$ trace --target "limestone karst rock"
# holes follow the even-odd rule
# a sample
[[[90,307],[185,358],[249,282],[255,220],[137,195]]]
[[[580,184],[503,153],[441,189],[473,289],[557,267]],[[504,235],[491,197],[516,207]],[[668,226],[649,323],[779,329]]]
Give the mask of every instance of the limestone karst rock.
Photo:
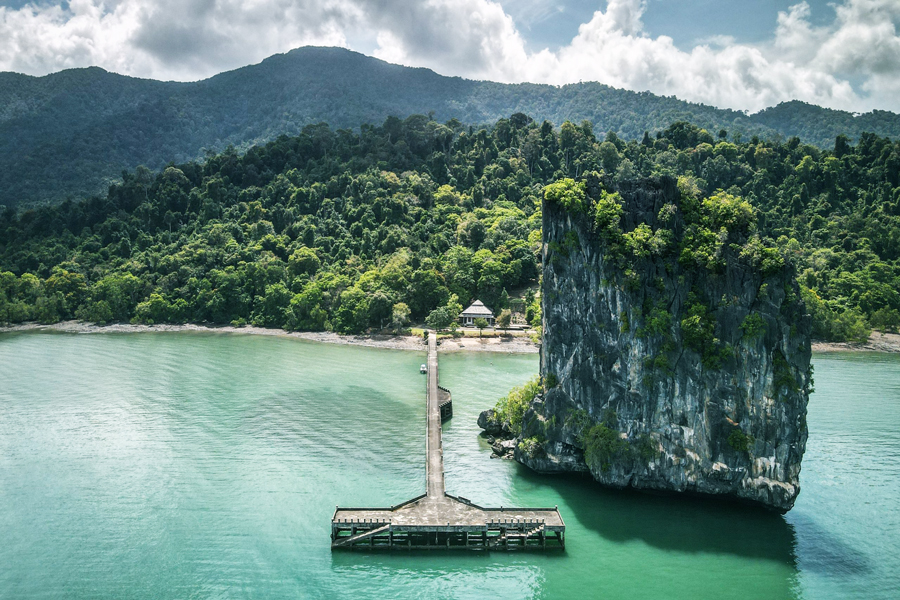
[[[543,206],[543,336],[540,360],[545,392],[534,399],[525,415],[515,458],[542,472],[587,470],[604,485],[728,496],[783,511],[791,509],[799,491],[799,472],[807,438],[806,412],[811,383],[810,326],[791,265],[756,235],[757,213],[749,203],[724,193],[703,200],[691,182],[666,178],[613,184],[592,173],[580,184],[569,180],[549,187]]]

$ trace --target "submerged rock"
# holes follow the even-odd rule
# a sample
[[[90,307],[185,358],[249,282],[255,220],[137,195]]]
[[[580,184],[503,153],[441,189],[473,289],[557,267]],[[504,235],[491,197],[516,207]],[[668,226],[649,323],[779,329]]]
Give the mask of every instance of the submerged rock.
[[[513,455],[518,443],[514,437],[510,439],[502,440],[497,440],[492,444],[492,448],[494,455],[504,458],[513,458]]]
[[[791,267],[755,235],[755,214],[748,204],[726,195],[704,201],[669,178],[613,185],[589,175],[586,185],[572,187],[576,202],[545,200],[543,210],[543,333],[540,365],[546,392],[532,402],[524,418],[515,458],[539,472],[589,471],[596,480],[608,486],[720,495],[757,503],[781,511],[790,510],[799,492],[799,472],[807,438],[806,413],[810,383],[810,326]]]

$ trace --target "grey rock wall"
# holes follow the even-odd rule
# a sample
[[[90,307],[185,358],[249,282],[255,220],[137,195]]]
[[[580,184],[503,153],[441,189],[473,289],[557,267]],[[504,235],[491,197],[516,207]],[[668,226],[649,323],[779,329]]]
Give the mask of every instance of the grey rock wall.
[[[806,413],[810,380],[810,323],[789,265],[768,276],[742,258],[737,244],[724,244],[725,267],[716,272],[680,261],[676,251],[646,258],[612,257],[594,229],[591,218],[545,201],[543,209],[543,334],[540,369],[549,389],[533,401],[525,416],[516,459],[540,472],[588,471],[603,485],[716,495],[757,503],[781,511],[790,510],[800,490],[799,475],[807,438]],[[675,218],[667,221],[676,249],[686,231],[676,181],[665,179],[617,184],[624,208],[623,231],[645,222],[656,230],[661,209],[668,204],[677,207]],[[718,365],[704,364],[703,350],[690,347],[682,324],[691,303],[708,305],[721,361]],[[671,315],[667,330],[648,333],[648,318],[653,310]],[[758,334],[747,336],[745,318],[753,312],[764,326]],[[587,186],[590,194],[598,194],[597,180]]]

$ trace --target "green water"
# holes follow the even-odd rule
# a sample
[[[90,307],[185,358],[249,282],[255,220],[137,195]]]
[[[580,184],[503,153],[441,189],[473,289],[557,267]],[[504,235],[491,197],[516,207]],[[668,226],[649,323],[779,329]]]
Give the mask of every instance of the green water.
[[[708,502],[605,491],[586,480],[540,477],[511,462],[489,459],[489,447],[477,437],[476,413],[537,370],[537,357],[473,353],[441,355],[441,383],[453,391],[455,415],[444,434],[447,491],[490,505],[559,506],[568,526],[565,554],[331,554],[329,547],[330,517],[335,505],[390,505],[424,490],[424,378],[417,372],[425,354],[318,344],[282,338],[195,334],[28,334],[0,334],[0,597],[5,598],[751,598],[896,598],[900,573],[900,357],[861,354],[815,356],[817,392],[809,406],[810,440],[802,472],[803,490],[795,509],[786,516]]]

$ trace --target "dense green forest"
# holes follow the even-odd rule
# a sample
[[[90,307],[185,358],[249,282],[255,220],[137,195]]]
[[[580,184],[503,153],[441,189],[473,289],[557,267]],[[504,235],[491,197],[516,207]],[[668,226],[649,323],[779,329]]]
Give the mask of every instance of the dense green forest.
[[[451,315],[476,296],[495,309],[502,308],[510,291],[536,288],[539,275],[541,204],[545,186],[566,178],[600,177],[607,181],[672,174],[694,196],[710,197],[719,190],[752,203],[760,233],[774,243],[784,260],[795,264],[817,337],[829,340],[862,339],[871,327],[895,330],[900,323],[900,143],[865,133],[855,145],[839,135],[830,151],[801,143],[796,137],[780,143],[753,138],[737,141],[726,130],[711,132],[681,121],[652,136],[626,142],[612,132],[598,139],[589,123],[554,126],[517,113],[488,127],[467,127],[454,120],[442,123],[421,115],[388,119],[380,126],[363,126],[358,133],[317,124],[241,154],[231,149],[202,161],[168,166],[157,174],[143,168],[128,173],[103,196],[20,212],[9,209],[0,214],[0,322],[79,318],[94,321],[250,323],[292,329],[356,332],[420,322],[439,307]],[[538,324],[539,308],[528,293],[527,317]]]
[[[339,48],[301,48],[256,64],[194,83],[163,82],[126,77],[94,68],[69,70],[39,78],[0,72],[0,206],[31,206],[105,192],[109,182],[120,180],[122,170],[145,165],[156,171],[172,160],[179,162],[203,158],[232,144],[240,150],[272,140],[282,134],[297,135],[305,125],[324,121],[336,128],[356,128],[361,123],[379,123],[390,115],[432,114],[435,120],[487,125],[518,111],[552,123],[591,121],[596,131],[614,131],[625,140],[639,140],[646,130],[654,135],[675,121],[689,121],[712,132],[727,128],[731,135],[775,140],[798,136],[806,143],[830,148],[838,134],[846,134],[854,144],[865,130],[896,139],[900,136],[900,116],[880,110],[860,116],[792,101],[754,115],[681,101],[675,98],[615,89],[595,82],[560,86],[525,84],[511,85],[441,76],[429,70],[401,67]]]

